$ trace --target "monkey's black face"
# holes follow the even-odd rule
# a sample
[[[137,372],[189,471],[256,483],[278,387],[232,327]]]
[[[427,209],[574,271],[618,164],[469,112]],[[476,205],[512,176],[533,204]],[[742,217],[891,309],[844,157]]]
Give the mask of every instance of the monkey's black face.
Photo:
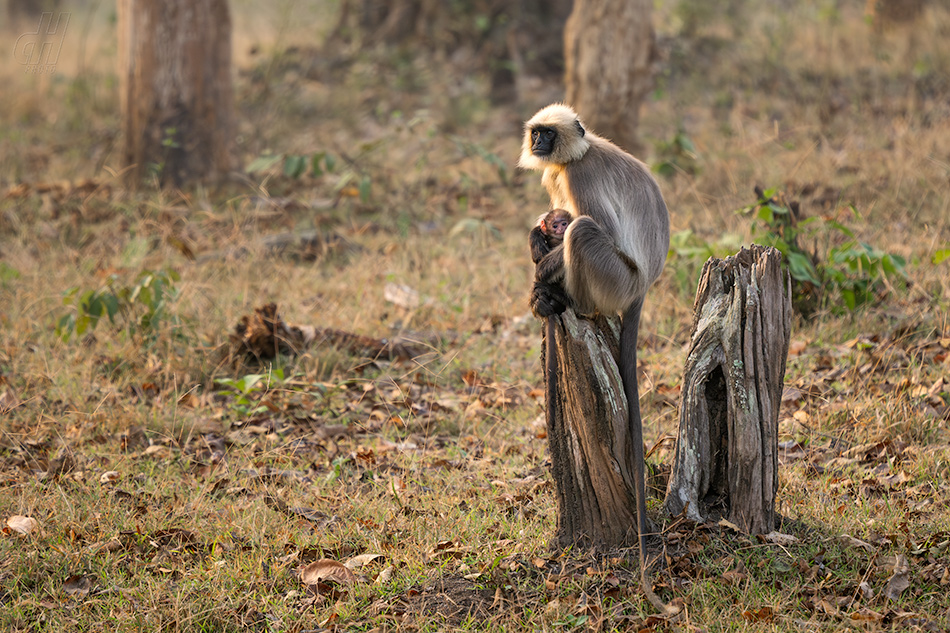
[[[533,155],[541,157],[550,155],[553,151],[557,135],[556,131],[552,128],[544,126],[539,126],[531,129],[531,138],[532,144],[531,151]]]

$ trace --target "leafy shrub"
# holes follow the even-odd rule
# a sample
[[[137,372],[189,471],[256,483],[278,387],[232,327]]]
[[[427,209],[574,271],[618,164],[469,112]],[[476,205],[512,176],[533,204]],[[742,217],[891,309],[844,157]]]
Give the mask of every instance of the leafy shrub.
[[[756,242],[774,247],[782,253],[792,280],[792,298],[795,309],[805,317],[810,317],[818,309],[827,308],[835,313],[852,312],[873,301],[880,301],[894,288],[902,288],[906,285],[905,258],[881,250],[857,239],[853,231],[837,220],[818,217],[803,218],[798,202],[786,202],[783,194],[776,189],[763,190],[756,186],[757,202],[736,211],[752,217],[757,229]],[[853,204],[850,209],[855,219],[860,217]],[[810,251],[803,245],[805,241],[814,244]]]
[[[678,173],[683,173],[694,175],[699,172],[699,156],[692,141],[682,129],[668,142],[661,142],[656,145],[657,160],[652,169],[660,175],[669,178]]]
[[[141,271],[133,285],[122,285],[118,276],[114,274],[109,277],[103,287],[80,292],[80,287],[73,287],[64,292],[63,304],[72,307],[70,311],[59,319],[56,328],[56,334],[66,341],[74,334],[81,335],[95,328],[103,316],[107,317],[110,323],[124,329],[130,335],[137,333],[153,335],[160,323],[168,318],[167,307],[177,296],[178,292],[174,285],[181,278],[175,270],[167,269],[162,271]]]
[[[219,378],[215,382],[222,387],[218,392],[225,395],[229,395],[233,397],[231,404],[233,410],[238,414],[245,417],[267,412],[270,408],[261,402],[265,394],[274,386],[284,383],[284,373],[282,369],[278,368],[272,370],[265,374],[249,374],[237,379]]]
[[[691,230],[687,229],[672,234],[670,240],[670,249],[668,255],[668,262],[665,270],[673,274],[678,290],[685,295],[690,295],[694,293],[704,264],[711,257],[722,258],[735,253],[743,243],[740,236],[732,234],[724,234],[715,242],[706,242]]]

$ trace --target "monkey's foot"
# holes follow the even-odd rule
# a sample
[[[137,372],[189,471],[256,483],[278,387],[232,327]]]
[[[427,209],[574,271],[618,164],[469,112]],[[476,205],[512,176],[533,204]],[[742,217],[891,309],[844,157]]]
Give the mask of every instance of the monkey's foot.
[[[563,290],[559,285],[536,281],[530,299],[530,305],[533,312],[538,318],[545,318],[563,313],[566,309],[569,301]]]

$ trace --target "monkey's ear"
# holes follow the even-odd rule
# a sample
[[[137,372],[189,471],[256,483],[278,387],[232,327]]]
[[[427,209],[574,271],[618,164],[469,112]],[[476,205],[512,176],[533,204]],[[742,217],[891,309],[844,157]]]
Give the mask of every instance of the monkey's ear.
[[[577,129],[580,136],[581,137],[585,136],[585,131],[582,125],[578,119],[575,119],[575,125]]]

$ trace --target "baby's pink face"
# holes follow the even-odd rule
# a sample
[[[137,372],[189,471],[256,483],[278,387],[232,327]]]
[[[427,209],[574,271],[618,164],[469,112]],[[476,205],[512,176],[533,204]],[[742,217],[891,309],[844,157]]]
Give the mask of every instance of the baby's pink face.
[[[549,231],[552,236],[563,236],[569,224],[569,220],[565,218],[556,218],[551,224]]]

